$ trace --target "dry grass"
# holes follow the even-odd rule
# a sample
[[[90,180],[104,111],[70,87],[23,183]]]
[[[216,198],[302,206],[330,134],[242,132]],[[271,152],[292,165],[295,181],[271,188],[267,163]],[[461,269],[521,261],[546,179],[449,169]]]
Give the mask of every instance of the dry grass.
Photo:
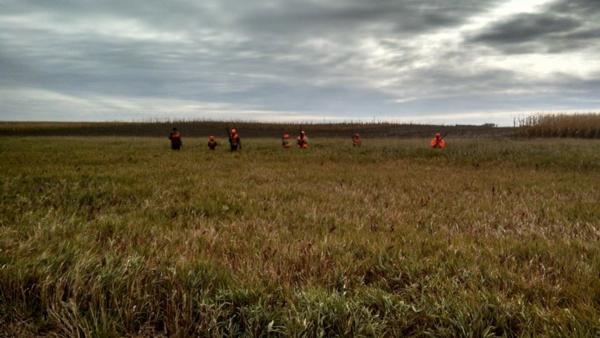
[[[589,113],[587,114],[542,114],[530,116],[519,121],[519,134],[528,137],[567,137],[590,138],[600,138],[600,114],[596,113]]]
[[[446,152],[430,151],[426,139],[396,140],[369,140],[359,149],[353,149],[350,140],[313,139],[309,151],[281,150],[278,140],[249,140],[241,153],[231,154],[223,149],[209,154],[203,140],[187,139],[182,152],[170,152],[164,138],[0,138],[0,328],[7,336],[172,336],[273,335],[316,336],[360,335],[375,336],[526,336],[531,335],[592,336],[600,331],[600,142],[577,140],[452,140]]]

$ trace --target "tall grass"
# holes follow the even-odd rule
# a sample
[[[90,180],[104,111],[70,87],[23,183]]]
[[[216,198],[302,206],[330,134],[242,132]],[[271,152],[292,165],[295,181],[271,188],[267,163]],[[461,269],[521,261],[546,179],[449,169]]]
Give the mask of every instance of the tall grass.
[[[0,336],[112,337],[127,336],[228,336],[593,336],[600,330],[600,141],[576,140],[448,139],[449,147],[443,152],[429,150],[427,139],[393,140],[366,140],[361,148],[353,148],[350,140],[312,138],[310,150],[281,149],[278,140],[262,139],[248,140],[242,152],[231,154],[224,148],[209,153],[204,139],[189,139],[181,152],[170,151],[166,138],[19,138],[0,138]]]
[[[600,113],[588,113],[586,114],[541,114],[529,116],[518,120],[518,134],[529,137],[566,137],[589,138],[600,138]]]

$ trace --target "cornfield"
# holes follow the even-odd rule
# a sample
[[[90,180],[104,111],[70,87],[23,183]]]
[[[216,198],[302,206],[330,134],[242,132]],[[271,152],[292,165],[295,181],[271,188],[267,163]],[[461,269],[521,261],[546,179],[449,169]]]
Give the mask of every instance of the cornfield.
[[[539,114],[526,117],[518,120],[518,134],[522,136],[533,137],[566,137],[589,138],[600,138],[600,113],[588,113],[586,114]]]

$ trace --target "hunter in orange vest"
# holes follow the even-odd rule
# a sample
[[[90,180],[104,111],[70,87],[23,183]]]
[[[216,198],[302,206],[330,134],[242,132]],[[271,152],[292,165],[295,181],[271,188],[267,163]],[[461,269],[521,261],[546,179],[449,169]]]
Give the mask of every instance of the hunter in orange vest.
[[[354,147],[360,147],[362,145],[362,141],[360,137],[359,133],[354,133],[352,137],[352,143]]]
[[[241,142],[237,129],[233,128],[232,129],[228,131],[229,137],[230,149],[232,152],[242,148],[241,143]]]
[[[446,142],[439,132],[435,134],[435,137],[431,140],[430,144],[432,148],[437,149],[444,149],[446,146]]]
[[[174,150],[180,150],[180,149],[182,145],[181,134],[177,129],[178,128],[173,128],[171,133],[169,135],[169,137],[168,137],[171,142],[171,149]]]
[[[208,144],[208,148],[211,150],[215,150],[218,144],[214,136],[209,136]]]
[[[300,134],[297,138],[297,143],[299,148],[304,149],[308,148],[308,138],[305,131],[301,129]]]
[[[290,136],[287,132],[282,135],[282,146],[285,150],[286,149],[290,148]]]

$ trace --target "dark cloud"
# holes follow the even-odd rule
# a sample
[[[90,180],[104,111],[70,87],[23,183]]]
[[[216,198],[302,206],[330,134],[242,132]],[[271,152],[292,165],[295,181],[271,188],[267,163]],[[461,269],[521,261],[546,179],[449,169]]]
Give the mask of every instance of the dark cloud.
[[[564,37],[570,40],[580,40],[599,39],[600,37],[600,27],[596,28],[580,30],[579,30],[566,35]]]
[[[560,13],[567,13],[578,14],[583,16],[596,15],[600,14],[600,2],[596,0],[557,0],[549,6],[549,10],[554,11]]]
[[[468,42],[484,44],[498,49],[510,54],[515,54],[536,52],[549,53],[557,53],[579,49],[587,48],[591,46],[588,40],[595,39],[600,36],[600,1],[592,0],[557,0],[543,7],[542,12],[517,15],[494,23],[483,30],[468,37]]]
[[[280,5],[264,7],[258,6],[242,17],[238,23],[251,30],[271,34],[291,33],[295,34],[318,33],[325,34],[340,33],[345,34],[349,31],[376,32],[391,28],[396,33],[411,34],[417,32],[422,32],[440,28],[447,28],[465,21],[469,16],[484,9],[496,1],[490,0],[466,0],[454,2],[435,0],[425,2],[413,0],[406,1],[384,0],[365,1],[355,0],[347,1],[325,1],[321,2],[309,1],[301,1],[281,2]]]
[[[572,32],[583,24],[576,18],[549,13],[542,14],[525,14],[509,18],[508,20],[496,24],[488,30],[473,37],[471,41],[495,44],[515,44],[533,41],[558,33]]]

